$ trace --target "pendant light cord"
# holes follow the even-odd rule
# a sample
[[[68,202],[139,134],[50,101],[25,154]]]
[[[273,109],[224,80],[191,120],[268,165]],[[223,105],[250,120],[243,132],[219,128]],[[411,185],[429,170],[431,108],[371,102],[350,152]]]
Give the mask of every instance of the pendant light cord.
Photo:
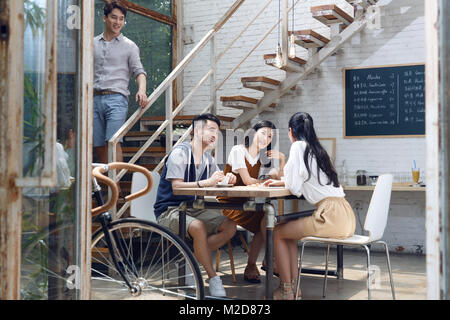
[[[295,18],[294,14],[295,10],[295,0],[292,0],[292,34],[294,31],[294,20]]]
[[[281,0],[277,1],[279,2],[278,5],[279,3],[278,10],[278,19],[279,17],[278,22],[278,46],[280,46],[280,32],[281,16]]]

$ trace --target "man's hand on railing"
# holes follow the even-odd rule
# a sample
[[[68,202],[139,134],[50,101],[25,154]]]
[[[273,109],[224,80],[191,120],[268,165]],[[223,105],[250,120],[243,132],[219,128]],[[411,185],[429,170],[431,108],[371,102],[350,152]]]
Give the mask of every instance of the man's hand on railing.
[[[138,85],[138,91],[136,95],[136,102],[140,101],[139,102],[139,104],[141,108],[145,108],[148,103],[148,97],[147,99],[146,89],[147,83],[145,74],[140,74],[136,79],[136,81]]]
[[[141,108],[145,108],[148,102],[147,96],[145,90],[139,90],[136,95],[136,102],[139,102],[139,104]]]

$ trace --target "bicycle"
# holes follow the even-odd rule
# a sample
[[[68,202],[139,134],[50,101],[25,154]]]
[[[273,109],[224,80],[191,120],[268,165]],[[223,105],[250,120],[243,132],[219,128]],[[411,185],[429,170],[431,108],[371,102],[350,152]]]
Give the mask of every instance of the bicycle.
[[[126,169],[132,172],[141,172],[148,178],[147,188],[126,197],[125,201],[131,201],[149,192],[153,183],[150,172],[143,167],[124,163],[112,163],[108,165],[100,164],[93,164],[93,198],[98,206],[92,210],[93,222],[100,222],[101,228],[92,234],[91,251],[91,299],[204,299],[204,287],[200,269],[189,247],[173,232],[153,222],[134,218],[125,218],[114,220],[108,210],[114,206],[118,199],[118,189],[116,183],[103,174],[113,169]],[[53,214],[48,226],[34,232],[25,238],[22,261],[28,265],[22,272],[22,296],[31,299],[73,299],[75,295],[71,288],[73,284],[69,282],[67,270],[76,260],[70,253],[74,248],[65,248],[65,245],[73,246],[72,238],[75,231],[75,225],[56,220],[61,214]],[[111,188],[113,197],[105,204],[102,195],[102,191],[97,179]]]
[[[199,267],[189,247],[175,234],[166,228],[150,221],[133,218],[124,218],[113,221],[111,214],[107,211],[114,206],[118,199],[118,189],[116,184],[104,174],[113,169],[125,169],[132,172],[141,172],[148,178],[147,188],[127,196],[124,200],[131,201],[149,192],[152,186],[152,176],[148,170],[140,166],[118,162],[105,165],[94,164],[93,175],[93,195],[97,202],[98,207],[91,210],[95,221],[101,223],[101,228],[92,235],[92,276],[91,281],[92,299],[128,299],[132,298],[145,299],[204,299],[204,285]],[[105,205],[98,181],[102,182],[111,187],[112,197]]]

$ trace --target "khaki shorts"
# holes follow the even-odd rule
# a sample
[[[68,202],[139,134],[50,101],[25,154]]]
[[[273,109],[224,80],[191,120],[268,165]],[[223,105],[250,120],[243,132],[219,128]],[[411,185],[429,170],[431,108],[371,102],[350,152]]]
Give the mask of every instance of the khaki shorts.
[[[223,222],[227,218],[222,214],[222,210],[214,209],[196,209],[188,208],[186,211],[186,237],[191,240],[191,237],[188,231],[190,223],[197,219],[203,222],[206,226],[207,236],[217,233],[219,227]],[[169,207],[167,211],[160,215],[157,222],[163,226],[168,228],[176,234],[179,235],[179,207]]]
[[[354,213],[350,205],[345,198],[329,197],[316,204],[317,208],[313,215],[305,218],[301,218],[303,236],[309,236],[333,238],[346,238],[354,235],[356,223]]]

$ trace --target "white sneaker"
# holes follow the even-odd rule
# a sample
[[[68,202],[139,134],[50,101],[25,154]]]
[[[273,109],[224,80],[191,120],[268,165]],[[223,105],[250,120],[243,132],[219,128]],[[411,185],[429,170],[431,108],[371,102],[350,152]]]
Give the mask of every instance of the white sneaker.
[[[226,293],[224,288],[222,282],[221,278],[219,276],[215,276],[215,277],[209,279],[209,291],[211,296],[220,297],[226,297]]]

